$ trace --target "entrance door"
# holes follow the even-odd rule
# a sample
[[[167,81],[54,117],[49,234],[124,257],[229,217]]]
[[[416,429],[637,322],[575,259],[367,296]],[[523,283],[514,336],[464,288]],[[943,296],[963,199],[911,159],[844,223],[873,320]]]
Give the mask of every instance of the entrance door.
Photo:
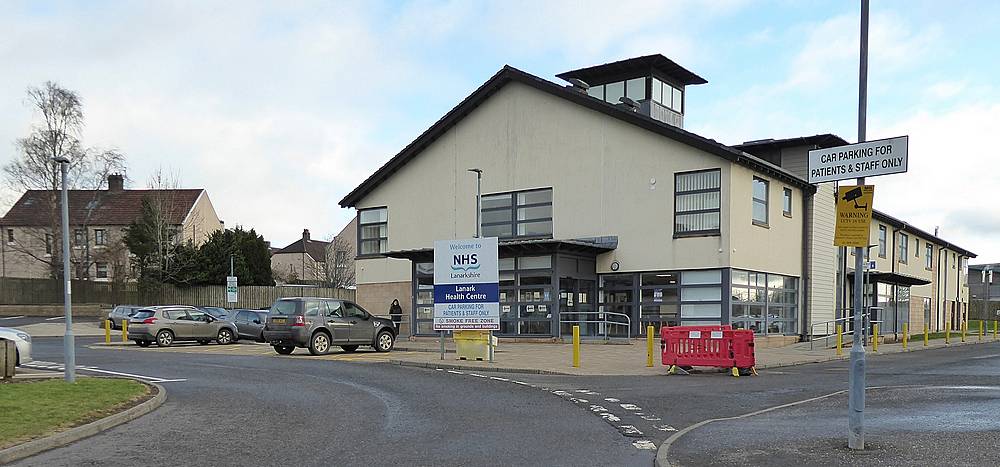
[[[572,329],[574,325],[580,325],[580,336],[595,337],[604,335],[602,325],[596,322],[602,319],[596,312],[596,280],[578,279],[570,277],[561,277],[559,283],[559,295],[560,329],[562,337],[572,337]]]

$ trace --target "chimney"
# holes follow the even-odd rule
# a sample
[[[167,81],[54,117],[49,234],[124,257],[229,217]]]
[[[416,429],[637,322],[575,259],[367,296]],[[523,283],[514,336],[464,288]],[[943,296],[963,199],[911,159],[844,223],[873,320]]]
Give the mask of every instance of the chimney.
[[[308,229],[304,229],[302,233],[302,237],[303,243],[308,243],[310,240],[310,233]]]
[[[122,174],[110,174],[108,177],[108,192],[119,192],[124,190],[124,178]]]

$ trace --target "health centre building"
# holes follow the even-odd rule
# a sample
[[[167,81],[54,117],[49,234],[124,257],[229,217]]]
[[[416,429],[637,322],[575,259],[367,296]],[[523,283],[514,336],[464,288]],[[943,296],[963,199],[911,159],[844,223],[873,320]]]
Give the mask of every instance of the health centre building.
[[[357,209],[356,299],[369,310],[379,314],[398,298],[408,318],[404,334],[433,336],[433,241],[475,236],[477,169],[482,171],[481,234],[499,238],[500,268],[501,337],[562,337],[580,322],[583,335],[642,336],[646,326],[725,323],[786,341],[822,332],[822,323],[840,318],[847,289],[839,284],[853,276],[852,263],[833,246],[834,183],[811,185],[806,180],[808,150],[847,144],[834,135],[755,141],[731,147],[683,129],[687,87],[708,82],[662,55],[651,55],[560,73],[561,85],[506,65],[342,199],[340,206]],[[973,253],[877,211],[872,229],[874,269],[866,272],[871,280],[870,298],[883,314],[892,308],[894,321],[944,326],[967,313],[968,295],[964,271]],[[626,324],[605,327],[602,319]]]

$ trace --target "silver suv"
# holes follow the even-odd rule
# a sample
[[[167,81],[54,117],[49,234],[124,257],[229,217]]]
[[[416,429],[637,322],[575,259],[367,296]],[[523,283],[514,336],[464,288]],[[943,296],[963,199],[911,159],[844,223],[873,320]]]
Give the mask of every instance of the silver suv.
[[[147,347],[154,342],[161,347],[168,347],[176,341],[197,341],[202,344],[206,344],[213,340],[223,345],[232,343],[237,333],[235,325],[231,322],[219,320],[204,312],[192,306],[174,305],[176,306],[160,306],[143,308],[134,313],[129,319],[128,333],[130,339],[134,340],[140,347]]]
[[[286,355],[291,354],[296,347],[307,348],[313,356],[328,353],[333,345],[337,345],[347,352],[353,352],[360,346],[372,346],[376,351],[387,352],[392,349],[397,334],[392,320],[373,316],[355,303],[337,299],[304,297],[306,298],[286,298],[275,301],[269,312],[263,332],[264,338],[279,354]]]

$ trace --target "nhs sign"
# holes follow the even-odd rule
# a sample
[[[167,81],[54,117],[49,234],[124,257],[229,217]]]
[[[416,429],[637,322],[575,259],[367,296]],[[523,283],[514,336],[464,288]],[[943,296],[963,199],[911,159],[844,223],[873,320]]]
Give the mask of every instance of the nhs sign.
[[[434,330],[500,330],[499,297],[498,244],[497,237],[459,240],[446,240],[436,241],[434,245]]]

